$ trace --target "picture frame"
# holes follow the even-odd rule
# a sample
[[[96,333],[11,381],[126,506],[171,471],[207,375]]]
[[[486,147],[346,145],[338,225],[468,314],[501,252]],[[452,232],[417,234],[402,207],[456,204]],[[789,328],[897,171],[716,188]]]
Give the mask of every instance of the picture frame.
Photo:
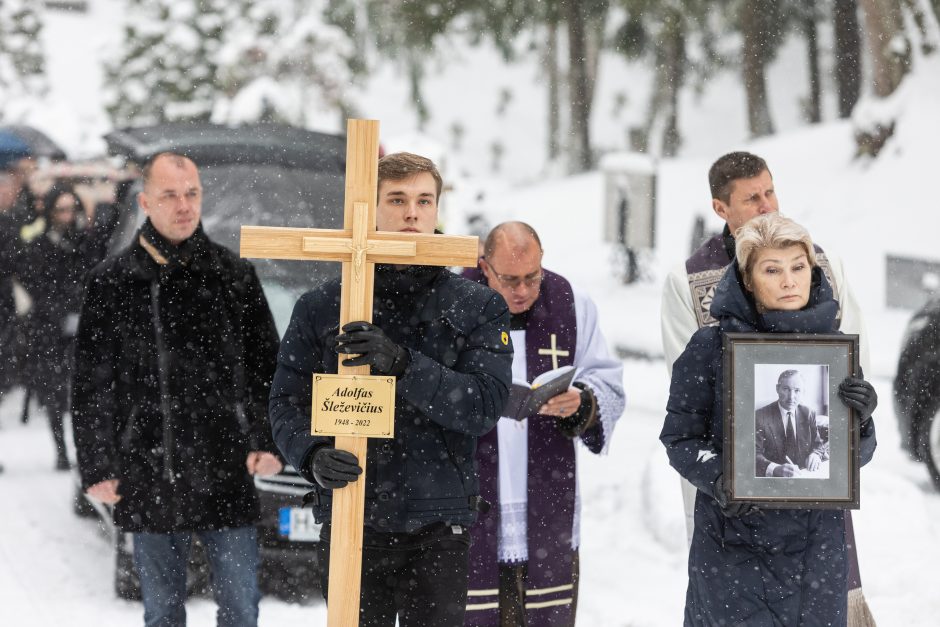
[[[725,333],[723,341],[723,454],[724,489],[729,503],[747,503],[764,508],[858,509],[860,505],[859,480],[859,435],[855,411],[839,400],[838,389],[844,378],[859,374],[859,335],[827,334],[785,334]]]

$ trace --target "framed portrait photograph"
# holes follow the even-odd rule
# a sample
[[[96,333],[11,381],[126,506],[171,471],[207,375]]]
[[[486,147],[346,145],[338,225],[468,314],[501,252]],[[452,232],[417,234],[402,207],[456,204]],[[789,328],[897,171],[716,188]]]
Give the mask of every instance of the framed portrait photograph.
[[[744,502],[771,508],[828,508],[857,509],[859,505],[859,435],[853,410],[838,399],[838,386],[847,377],[858,373],[858,335],[823,335],[726,333],[724,337],[723,372],[724,415],[723,419],[724,483],[729,502]]]

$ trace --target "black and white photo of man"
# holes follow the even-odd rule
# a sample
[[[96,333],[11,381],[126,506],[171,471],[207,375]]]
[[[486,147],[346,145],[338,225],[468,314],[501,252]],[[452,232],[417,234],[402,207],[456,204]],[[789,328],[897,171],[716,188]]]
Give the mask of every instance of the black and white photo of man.
[[[817,412],[828,407],[824,392],[828,386],[818,385],[813,387],[814,394],[808,393],[807,382],[802,371],[819,377],[820,381],[828,381],[828,366],[802,366],[801,368],[787,367],[778,375],[774,389],[778,399],[755,410],[755,477],[787,478],[809,476],[815,478],[828,478],[828,468],[822,465],[828,458],[825,444],[819,433],[817,422]],[[756,377],[759,386],[762,379]]]

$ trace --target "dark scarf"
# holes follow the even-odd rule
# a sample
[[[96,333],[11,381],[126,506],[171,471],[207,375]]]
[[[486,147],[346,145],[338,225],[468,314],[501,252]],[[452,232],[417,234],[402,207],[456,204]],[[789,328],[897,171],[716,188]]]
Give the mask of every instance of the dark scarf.
[[[528,554],[526,589],[535,590],[571,585],[572,581],[572,532],[575,510],[576,469],[574,443],[559,432],[552,417],[536,415],[528,421],[527,514]],[[525,316],[515,315],[515,325],[525,322],[526,340],[527,379],[531,381],[540,374],[553,369],[552,356],[539,354],[539,349],[551,348],[551,334],[556,335],[556,347],[570,354],[558,357],[558,367],[574,363],[577,337],[576,320],[573,292],[569,282],[559,275],[543,269],[544,276],[538,298]],[[499,508],[495,506],[471,529],[470,588],[474,590],[491,590],[498,587],[498,561]],[[481,496],[491,503],[498,503],[498,431],[494,429],[478,440],[478,458]],[[529,627],[571,625],[571,605],[565,604],[526,610]],[[494,609],[468,611],[466,624],[476,626],[499,626],[499,611]],[[554,594],[540,595],[537,600],[546,601],[571,597],[571,589],[566,589]],[[464,274],[486,284],[481,274]],[[480,597],[471,597],[469,603],[480,602]]]
[[[712,316],[717,319],[722,330],[726,332],[791,333],[837,333],[838,324],[837,320],[838,304],[834,299],[832,289],[822,270],[817,266],[812,269],[812,280],[808,303],[803,309],[795,311],[775,311],[759,312],[752,293],[746,289],[737,264],[732,264],[717,286],[710,310]]]
[[[424,322],[425,310],[429,301],[434,293],[434,286],[445,270],[435,266],[406,266],[399,269],[392,265],[376,264],[373,303],[373,322],[384,330],[393,340],[411,345],[408,336]]]
[[[377,264],[375,268],[375,296],[382,298],[414,298],[425,293],[444,270],[440,267],[415,265],[405,266],[400,269],[393,265],[387,264]]]
[[[139,235],[159,253],[160,260],[154,256],[150,250],[147,251],[158,265],[166,266],[165,270],[171,270],[192,265],[194,261],[199,262],[207,261],[209,246],[207,237],[200,222],[192,236],[177,245],[171,243],[159,233],[148,218],[140,228]]]

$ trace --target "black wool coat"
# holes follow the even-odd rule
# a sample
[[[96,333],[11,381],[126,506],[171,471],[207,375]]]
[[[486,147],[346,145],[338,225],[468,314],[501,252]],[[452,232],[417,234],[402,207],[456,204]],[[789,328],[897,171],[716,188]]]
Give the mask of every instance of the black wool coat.
[[[0,393],[22,380],[22,349],[24,343],[21,336],[20,321],[17,315],[14,294],[13,280],[18,277],[23,266],[22,243],[19,237],[19,226],[8,213],[0,213]]]
[[[83,487],[116,477],[122,499],[114,508],[115,523],[126,531],[166,532],[244,526],[258,520],[258,500],[244,461],[251,450],[275,451],[266,419],[267,400],[278,346],[277,333],[259,281],[252,266],[227,249],[208,240],[201,228],[178,248],[170,245],[146,222],[133,245],[92,269],[87,282],[76,345],[73,384],[73,427]]]
[[[412,266],[402,272],[381,264],[376,267],[373,323],[410,353],[410,364],[396,384],[395,434],[393,439],[369,439],[365,479],[365,525],[381,532],[410,532],[439,521],[468,525],[475,520],[479,490],[475,458],[477,439],[495,426],[507,398],[511,380],[512,347],[509,338],[509,311],[503,298],[493,290],[439,268]],[[316,485],[308,463],[316,447],[333,443],[331,438],[310,436],[312,373],[336,373],[339,359],[332,347],[338,330],[340,283],[333,280],[304,295],[297,303],[279,353],[269,408],[275,440],[288,460]],[[332,491],[316,486],[315,515],[322,522],[330,519]]]
[[[715,484],[723,469],[722,335],[727,332],[794,333],[836,333],[838,305],[822,272],[815,267],[809,303],[802,311],[758,313],[752,297],[746,291],[737,268],[733,263],[718,285],[710,311],[720,325],[697,330],[674,366],[665,422],[660,436],[672,466],[698,489],[694,514],[695,525],[688,563],[689,580],[684,619],[685,626],[744,625],[756,627],[846,625],[847,568],[844,517],[843,510],[765,509],[740,517],[725,517],[715,498]],[[874,421],[870,419],[860,431],[860,464],[871,460],[876,444]]]
[[[24,248],[24,263],[20,275],[21,281],[34,302],[26,321],[27,344],[28,348],[25,365],[25,380],[43,405],[53,405],[63,411],[67,409],[67,391],[71,368],[72,349],[81,302],[83,282],[88,271],[101,260],[97,253],[89,252],[83,245],[88,234],[71,230],[60,238],[47,226],[46,232]]]

